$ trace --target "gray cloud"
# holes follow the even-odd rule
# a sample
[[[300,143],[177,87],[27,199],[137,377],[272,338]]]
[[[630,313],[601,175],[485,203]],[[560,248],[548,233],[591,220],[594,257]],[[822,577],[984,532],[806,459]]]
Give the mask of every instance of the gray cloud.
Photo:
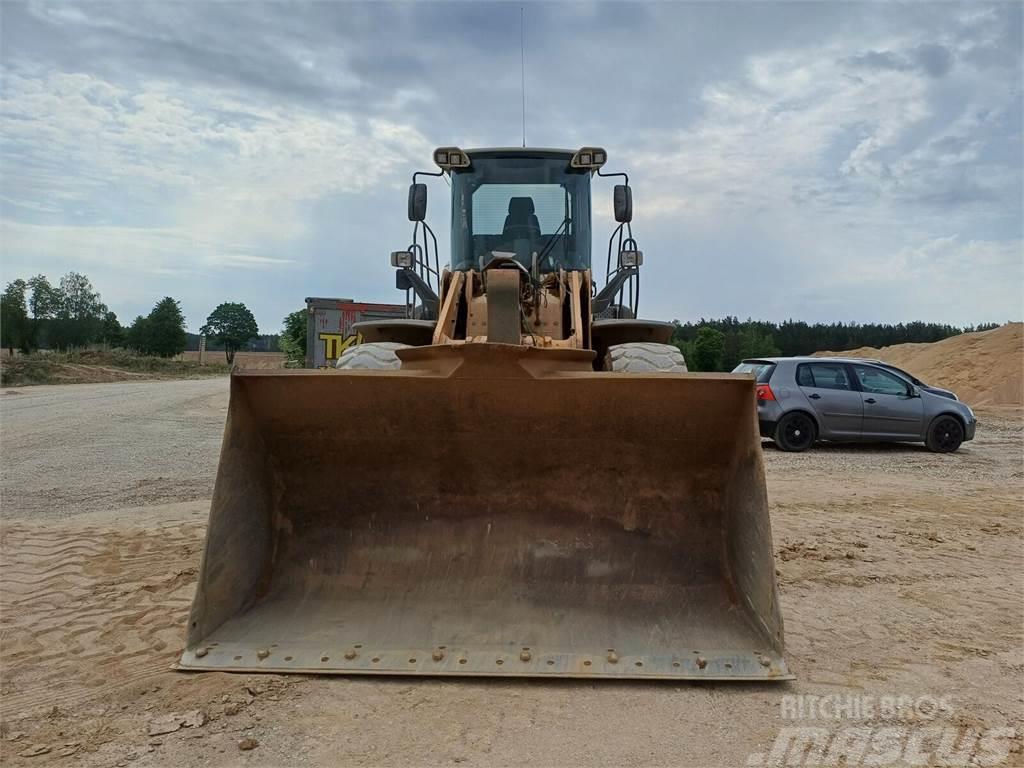
[[[952,69],[954,58],[952,52],[943,45],[933,44],[924,44],[917,47],[914,52],[914,61],[930,75],[937,78],[945,76]]]
[[[910,60],[891,51],[870,51],[849,57],[845,61],[854,67],[898,71],[905,71],[912,70],[915,66]]]
[[[950,49],[940,44],[921,44],[905,55],[888,50],[882,51],[874,50],[848,57],[845,61],[854,67],[902,72],[918,69],[935,78],[941,78],[950,71],[954,63],[954,56]]]

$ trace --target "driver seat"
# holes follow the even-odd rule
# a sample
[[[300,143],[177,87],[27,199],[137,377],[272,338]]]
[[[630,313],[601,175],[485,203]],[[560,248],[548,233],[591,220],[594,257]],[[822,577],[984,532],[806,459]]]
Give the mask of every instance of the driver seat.
[[[539,239],[541,235],[538,219],[535,214],[534,200],[530,197],[513,197],[509,199],[508,214],[505,220],[502,235],[504,240],[525,239],[535,241]]]

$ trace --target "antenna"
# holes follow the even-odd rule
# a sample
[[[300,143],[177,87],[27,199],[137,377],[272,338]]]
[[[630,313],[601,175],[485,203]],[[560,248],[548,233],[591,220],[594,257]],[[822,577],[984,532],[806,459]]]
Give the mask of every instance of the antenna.
[[[524,34],[524,9],[521,5],[521,80],[522,102],[522,147],[526,148],[526,108],[525,85],[525,57]]]

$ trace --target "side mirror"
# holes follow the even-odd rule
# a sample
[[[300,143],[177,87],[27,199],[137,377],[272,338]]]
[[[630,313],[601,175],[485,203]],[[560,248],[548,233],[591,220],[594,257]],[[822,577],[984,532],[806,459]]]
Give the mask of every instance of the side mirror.
[[[408,220],[414,222],[420,222],[425,219],[427,202],[427,187],[425,183],[414,183],[409,186],[408,207]]]
[[[614,213],[616,222],[621,223],[631,222],[632,218],[632,197],[631,188],[626,185],[615,185],[614,190]]]
[[[919,387],[912,385],[910,388],[910,398],[921,398],[921,391]]]

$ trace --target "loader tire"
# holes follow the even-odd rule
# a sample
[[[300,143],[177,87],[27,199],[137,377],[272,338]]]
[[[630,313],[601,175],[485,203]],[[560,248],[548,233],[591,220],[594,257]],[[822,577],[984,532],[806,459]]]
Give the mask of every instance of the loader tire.
[[[401,368],[401,362],[395,353],[399,349],[407,348],[411,345],[390,342],[378,342],[353,345],[344,351],[336,363],[336,368],[340,369],[355,370],[359,369],[376,370],[397,369]]]
[[[605,357],[603,369],[607,371],[636,373],[645,372],[669,372],[682,373],[688,370],[682,352],[673,345],[654,343],[627,343],[609,347]]]

